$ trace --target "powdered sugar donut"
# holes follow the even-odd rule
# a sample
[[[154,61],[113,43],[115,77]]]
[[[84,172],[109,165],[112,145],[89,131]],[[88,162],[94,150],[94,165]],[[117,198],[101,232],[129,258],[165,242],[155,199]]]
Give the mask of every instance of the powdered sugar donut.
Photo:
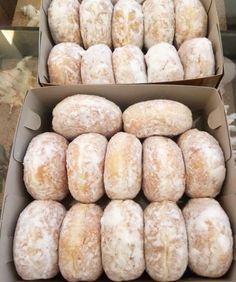
[[[112,39],[114,48],[121,47],[129,44],[139,46],[137,47],[142,48],[143,44],[143,38],[144,32],[143,19],[142,6],[134,0],[119,0],[114,7],[113,17],[112,22]]]
[[[66,168],[66,152],[68,143],[65,138],[55,133],[50,132],[46,132],[39,135],[33,138],[30,143],[26,152],[24,159],[24,180],[26,188],[33,198],[39,200],[62,200],[67,195],[68,191]]]
[[[146,83],[147,81],[146,68],[144,60],[144,56],[141,50],[137,46],[131,45],[128,45],[114,49],[113,56],[112,55],[114,72],[116,83],[120,84],[139,83]]]
[[[140,4],[141,4],[146,0],[134,0]],[[120,0],[112,0],[112,4],[114,5]],[[128,1],[130,0],[126,0]]]
[[[175,42],[178,49],[185,40],[194,38],[199,37],[203,37],[207,36],[208,18],[207,14],[200,0],[174,0],[175,4],[176,23]]]
[[[49,279],[57,275],[59,271],[58,262],[58,243],[61,224],[65,215],[66,211],[64,207],[60,203],[52,201],[44,201],[38,200],[30,203],[21,213],[18,219],[15,232],[13,244],[13,254],[15,266],[18,274],[24,280],[34,280]]]
[[[185,167],[181,150],[174,141],[169,138],[158,136],[154,136],[146,139],[143,144],[143,181],[142,185],[145,196],[147,197],[149,201],[161,201],[168,200],[176,202],[181,198],[185,190]]]
[[[67,154],[67,168],[69,189],[73,197],[80,202],[86,203],[90,203],[95,202],[101,198],[104,193],[103,176],[105,156],[107,143],[107,139],[103,136],[99,134],[93,133],[86,134],[82,134],[71,142],[68,147]]]
[[[143,244],[143,212],[140,206],[132,200],[127,200],[123,201],[119,200],[115,200],[110,202],[106,208],[105,208],[103,216],[101,220],[101,237],[102,259],[103,268],[107,276],[114,281],[129,281],[138,278],[143,272],[145,268]]]
[[[215,75],[215,59],[212,45],[211,41],[206,38],[196,38],[194,39],[186,40],[179,49],[179,55],[184,68],[185,79],[192,79],[205,77]]]
[[[158,99],[156,100],[151,100],[137,103],[132,105],[126,109],[123,113],[124,131],[135,135],[139,138],[144,138],[149,137],[154,135],[173,136],[179,135],[192,127],[192,114],[189,108],[183,104],[175,101],[169,100],[164,100]]]
[[[69,139],[72,139],[83,133],[99,133],[107,137],[109,137],[121,130],[122,126],[122,113],[120,109],[117,105],[110,101],[102,97],[97,96],[93,95],[82,95],[78,94],[73,96],[68,97],[61,101],[53,110],[53,119],[52,121],[53,129],[57,132]]]
[[[191,129],[181,135],[178,141],[178,144],[182,150],[185,163],[186,171],[186,192],[189,197],[197,198],[210,197],[215,197],[220,193],[225,176],[226,172],[224,156],[221,148],[217,140],[207,132],[201,131],[197,129]]]
[[[145,56],[145,59],[147,64],[148,82],[150,83],[155,82],[159,82],[174,81],[183,80],[184,76],[184,71],[177,51],[174,46],[167,43],[160,43],[155,45],[150,48]]]
[[[93,45],[98,44],[105,44],[111,47],[111,22],[112,18],[113,6],[110,0],[82,0],[80,8],[80,17],[81,35],[83,39],[84,46],[86,49]]]
[[[81,57],[84,51],[82,47],[81,47],[75,43],[70,43],[61,43],[53,47],[49,55],[48,62],[48,68],[50,83],[57,84],[80,84],[82,83],[80,70],[81,66]]]
[[[143,5],[144,21],[144,37],[145,47],[148,49],[154,45],[158,43],[165,42],[172,44],[173,42],[175,30],[175,19],[174,4],[173,0],[146,0]]]
[[[132,199],[136,197],[141,188],[142,159],[142,146],[140,142],[134,135],[122,132],[119,132],[111,138],[108,144],[107,149],[105,161],[104,178],[104,183],[106,192],[109,198],[114,199]]]
[[[80,27],[79,20],[80,14],[79,12],[80,8],[80,4],[78,0],[52,0],[48,9],[48,20],[49,26],[53,39],[56,44],[63,42],[73,42],[82,45],[82,41],[80,31]]]
[[[224,275],[229,270],[233,257],[233,238],[229,220],[227,215],[216,200],[208,198],[202,198],[198,199],[191,199],[183,209],[183,214],[185,219],[188,235],[189,257],[189,266],[193,272],[201,276],[212,278],[218,278]]]
[[[82,58],[81,67],[81,72],[83,84],[113,84],[115,83],[112,64],[112,53],[109,47],[103,44],[99,44],[97,45],[91,46],[84,54]]]
[[[101,231],[100,233],[101,226],[100,222],[102,214],[102,209],[98,206],[94,204],[85,204],[77,203],[67,213],[64,219],[61,230],[59,244],[59,265],[62,276],[68,281],[93,281],[99,278],[102,273],[101,248]]]
[[[152,203],[144,210],[144,218],[145,226],[144,230],[145,246],[145,255],[146,269],[151,278],[157,281],[176,281],[181,278],[185,271],[188,263],[188,257],[187,234],[184,219],[181,211],[175,203],[168,201],[159,202]]]

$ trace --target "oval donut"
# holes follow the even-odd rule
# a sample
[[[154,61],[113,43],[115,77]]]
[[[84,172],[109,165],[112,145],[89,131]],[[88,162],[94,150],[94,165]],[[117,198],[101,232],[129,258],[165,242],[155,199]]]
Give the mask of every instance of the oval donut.
[[[58,262],[58,244],[61,225],[66,212],[65,208],[60,203],[53,201],[47,201],[35,200],[28,205],[21,213],[18,219],[13,242],[13,254],[15,266],[18,274],[24,280],[33,280],[50,279],[57,275],[59,271]]]
[[[224,275],[228,270],[231,264],[233,257],[233,238],[229,220],[227,215],[216,200],[208,198],[201,198],[197,199],[190,199],[185,207],[184,206],[183,213],[187,228],[189,252],[189,266],[193,272],[201,276],[212,278],[218,278]]]
[[[144,40],[146,49],[148,49],[154,45],[161,42],[166,42],[172,45],[175,31],[175,21],[174,0],[146,0],[143,5],[144,21]]]
[[[81,47],[75,43],[65,42],[67,43],[62,43],[58,44],[51,49],[48,59],[48,71],[49,75],[50,83],[55,84],[69,85],[72,84],[82,84],[81,73],[81,61],[82,55],[84,51],[82,47]]]
[[[146,139],[143,144],[143,182],[142,186],[145,195],[149,201],[159,201],[168,200],[176,202],[181,198],[185,190],[185,167],[183,158],[181,150],[175,142],[169,138],[158,136],[154,136]]]
[[[78,94],[73,96],[68,97],[63,100],[58,104],[57,104],[53,110],[53,118],[52,123],[54,131],[55,131],[69,139],[72,139],[83,133],[98,133],[108,137],[112,136],[122,128],[122,113],[120,109],[117,105],[110,101],[102,97],[90,95],[82,95]]]
[[[77,203],[68,211],[64,219],[61,230],[59,244],[59,262],[60,272],[67,281],[95,281],[102,273],[101,251],[100,242],[101,244],[100,222],[102,214],[102,209],[98,206],[94,204],[85,204]]]
[[[145,268],[143,244],[143,212],[140,206],[132,200],[127,200],[123,201],[119,200],[115,200],[110,202],[106,208],[105,208],[103,216],[101,220],[101,235],[102,261],[104,270],[109,279],[116,281],[129,281],[138,278],[143,272]]]
[[[57,44],[63,42],[73,42],[82,45],[82,40],[80,32],[80,25],[79,21],[80,15],[80,2],[77,0],[68,0],[64,1],[58,0],[52,0],[48,9],[48,22],[52,37],[56,45]]]
[[[46,132],[41,134],[40,134],[32,139],[28,147],[23,161],[24,167],[24,182],[27,190],[32,197],[37,200],[57,200],[59,201],[66,197],[68,191],[68,187],[66,169],[66,152],[68,145],[67,140],[62,136],[52,132]]]
[[[78,201],[84,203],[92,203],[97,201],[103,196],[104,192],[103,176],[104,168],[105,156],[107,144],[107,139],[103,136],[99,134],[93,133],[89,133],[80,135],[69,144],[67,152],[67,169],[69,189],[73,197]]]
[[[186,194],[190,197],[194,198],[211,197],[215,197],[220,193],[226,173],[225,162],[223,153],[221,148],[217,140],[207,132],[201,131],[197,129],[191,129],[181,135],[178,141],[178,144],[182,151],[185,163],[186,171]]]
[[[143,102],[140,102],[129,107],[123,112],[124,131],[135,135],[139,138],[144,138],[155,135],[171,136],[175,136],[180,134],[184,132],[192,127],[192,113],[188,107],[178,102],[170,100],[163,100],[151,100]]]
[[[203,37],[207,36],[208,21],[208,17],[204,7],[200,0],[174,0],[175,6],[176,29],[175,32],[175,44],[178,49],[184,41],[190,39],[198,37]]]
[[[145,233],[145,253],[146,269],[149,275],[156,281],[176,281],[181,278],[185,271],[188,263],[188,257],[187,234],[184,219],[181,211],[175,203],[168,201],[151,203],[144,211]]]
[[[142,7],[137,1],[133,0],[120,0],[115,4],[114,8],[112,22],[112,39],[114,48],[121,47],[129,44],[137,46],[141,49],[143,45],[144,28],[143,17]]]
[[[110,0],[82,0],[80,8],[80,19],[81,35],[83,39],[84,46],[86,49],[96,44],[105,44],[111,47],[111,23],[113,10],[113,6]]]
[[[106,193],[110,199],[132,199],[136,197],[141,188],[142,161],[142,146],[140,141],[133,135],[123,132],[119,132],[111,138],[108,144],[107,149],[105,161],[104,177],[104,181],[105,189]]]

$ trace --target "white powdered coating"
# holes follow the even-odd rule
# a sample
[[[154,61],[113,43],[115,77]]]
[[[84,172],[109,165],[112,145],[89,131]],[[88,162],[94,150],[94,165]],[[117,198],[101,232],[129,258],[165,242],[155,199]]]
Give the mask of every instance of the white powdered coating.
[[[48,68],[50,83],[67,85],[74,84],[80,84],[82,83],[80,70],[81,66],[81,60],[84,49],[75,43],[65,42],[67,43],[61,43],[53,47],[49,55],[48,62]]]
[[[113,10],[113,6],[110,0],[83,0],[80,7],[80,19],[81,35],[83,40],[84,46],[86,49],[93,45],[98,44],[105,44],[111,47],[111,23]]]
[[[103,196],[104,192],[103,176],[105,156],[107,143],[107,139],[103,136],[99,134],[93,133],[89,133],[87,134],[83,134],[78,137],[71,142],[68,147],[67,154],[67,167],[68,181],[69,189],[72,195],[77,201],[85,203],[90,203],[95,202]]]
[[[181,211],[175,203],[168,201],[152,203],[144,210],[144,218],[145,226],[144,230],[145,254],[146,270],[153,279],[157,281],[175,281],[181,278],[185,271],[188,263],[188,257],[187,234],[184,219]]]
[[[113,53],[112,60],[113,58],[113,66],[116,83],[118,84],[147,83],[146,67],[145,64],[144,60],[144,56],[141,50],[137,46],[131,45],[125,45],[127,46],[120,47],[115,49]]]
[[[76,281],[93,281],[99,278],[102,273],[101,246],[101,225],[100,221],[102,216],[102,209],[98,206],[94,204],[83,204],[77,203],[67,213],[64,219],[61,230],[59,244],[59,262],[60,272],[67,281],[75,282]]]
[[[119,0],[114,7],[113,17],[112,22],[112,39],[114,48],[124,46],[129,44],[134,45],[142,49],[143,43],[144,30],[143,17],[142,6],[134,0]]]
[[[61,224],[66,212],[65,208],[60,203],[52,201],[42,201],[33,201],[23,210],[18,219],[14,237],[13,248],[13,254],[15,266],[18,274],[24,280],[28,280],[49,279],[57,275],[59,271],[58,262],[58,243]]]
[[[185,75],[185,79],[192,79],[205,77],[215,75],[215,59],[212,45],[211,41],[206,38],[196,38],[194,39],[186,40],[181,46],[178,52],[181,61],[183,65]]]
[[[192,129],[183,134],[178,140],[178,144],[182,150],[185,163],[186,171],[186,192],[189,197],[197,198],[208,197],[213,197],[217,196],[220,192],[224,181],[226,172],[224,156],[221,148],[217,140],[212,136],[206,132],[200,131],[196,129]]]
[[[217,201],[213,199],[205,198],[199,199],[191,199],[187,204],[183,210],[183,213],[187,227],[189,250],[189,267],[197,274],[205,277],[216,278],[223,276],[228,270],[232,262],[233,250],[233,242],[232,233],[228,217]]]
[[[181,198],[185,190],[185,167],[181,150],[180,149],[175,142],[168,138],[157,136],[153,137],[150,137],[145,140],[143,144],[143,181],[142,185],[143,189],[145,195],[149,201],[159,201],[168,200],[176,202]]]
[[[143,273],[145,266],[143,244],[143,230],[144,226],[143,221],[143,212],[140,206],[132,200],[120,201],[122,200],[115,200],[110,202],[106,208],[105,208],[103,216],[101,220],[101,234],[102,262],[105,273],[112,281],[129,281],[138,278]]]
[[[50,5],[48,9],[48,20],[49,26],[53,39],[56,44],[63,42],[74,42],[82,45],[82,41],[80,33],[80,27],[79,20],[80,14],[79,12],[80,8],[80,4],[78,0],[52,0]]]
[[[199,37],[203,37],[207,36],[208,21],[208,17],[206,12],[200,0],[174,0],[175,4],[176,29],[175,34],[175,42],[178,49],[185,40],[194,38]]]
[[[147,67],[148,79],[148,83],[157,82],[176,81],[184,79],[184,70],[182,65],[177,51],[174,46],[167,43],[160,43],[155,45],[150,48],[145,56]]]
[[[189,108],[182,104],[178,102],[170,100],[163,100],[151,100],[135,104],[127,108],[123,113],[124,131],[135,135],[139,138],[144,138],[155,135],[171,136],[175,136],[180,134],[184,132],[192,127],[192,114]]]
[[[68,144],[67,140],[63,137],[55,133],[50,132],[46,132],[39,135],[33,138],[30,143],[26,152],[23,163],[24,165],[24,180],[26,188],[29,193],[34,199],[39,200],[62,200],[67,195],[68,191],[67,177],[66,170],[66,152]]]
[[[106,193],[110,199],[132,199],[136,197],[139,192],[141,188],[142,161],[142,146],[140,141],[133,135],[123,132],[119,132],[111,138],[108,144],[107,149],[105,161],[104,177],[104,181],[105,189]]]
[[[63,100],[58,104],[56,106],[53,111],[53,118],[52,122],[54,130],[69,139],[72,139],[83,133],[99,133],[107,137],[112,136],[122,128],[122,113],[120,109],[117,105],[110,101],[104,98],[98,96],[88,95],[82,95],[78,94],[73,96],[68,97]]]
[[[135,0],[137,3],[141,4],[146,0]],[[120,0],[111,0],[113,5],[114,5]],[[125,1],[129,1],[131,0],[127,0]]]
[[[81,72],[82,80],[83,84],[115,84],[115,83],[112,64],[112,53],[109,47],[103,44],[99,44],[97,45],[91,46],[84,54],[82,58],[81,67]]]
[[[158,43],[165,42],[172,44],[174,39],[175,27],[175,19],[174,4],[173,0],[146,0],[143,5],[144,23],[144,39],[145,47],[148,49],[154,45]]]

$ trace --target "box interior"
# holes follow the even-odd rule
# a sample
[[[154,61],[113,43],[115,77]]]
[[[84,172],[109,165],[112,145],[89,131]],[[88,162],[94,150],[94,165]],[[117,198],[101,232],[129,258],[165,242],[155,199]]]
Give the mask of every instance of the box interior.
[[[198,79],[184,80],[180,81],[166,82],[166,84],[194,85],[203,86],[216,87],[218,86],[223,75],[223,64],[224,66],[223,57],[223,52],[222,47],[220,30],[218,17],[217,13],[215,0],[201,0],[208,15],[208,38],[212,41],[216,62],[216,75]],[[47,62],[50,51],[55,44],[54,43],[51,35],[49,29],[47,17],[47,13],[51,0],[43,0],[40,13],[40,20],[39,43],[39,60],[38,73],[39,83],[43,86],[54,85],[49,82],[48,70],[47,67]]]
[[[227,172],[226,179],[221,193],[218,199],[229,216],[235,239],[236,227],[236,200],[235,191],[236,175],[224,110],[224,106],[218,92],[212,88],[200,88],[188,86],[156,85],[140,85],[138,86],[110,85],[104,86],[86,86],[54,87],[44,88],[31,90],[26,97],[19,120],[12,151],[8,173],[0,229],[0,273],[1,281],[7,282],[22,281],[20,277],[16,274],[12,256],[12,247],[14,231],[19,214],[32,199],[26,191],[23,181],[23,158],[28,145],[31,139],[39,133],[52,130],[51,126],[52,110],[55,105],[64,98],[76,94],[87,94],[103,96],[116,103],[123,111],[130,105],[141,101],[153,99],[169,99],[181,102],[188,106],[193,112],[195,126],[212,134],[219,142],[223,150],[226,162]],[[230,271],[222,278],[217,281],[236,281],[236,252],[234,252],[234,259]],[[193,274],[188,269],[184,276],[180,281],[216,281],[211,279],[201,278]],[[141,191],[135,200],[145,207],[148,203]],[[68,209],[75,202],[69,195],[63,202]],[[152,281],[146,273],[136,281]],[[59,275],[50,281],[56,282],[63,281],[62,277]],[[103,206],[109,201],[105,196],[99,203]],[[109,281],[105,274],[98,281]],[[179,203],[181,207],[187,199],[184,196]]]

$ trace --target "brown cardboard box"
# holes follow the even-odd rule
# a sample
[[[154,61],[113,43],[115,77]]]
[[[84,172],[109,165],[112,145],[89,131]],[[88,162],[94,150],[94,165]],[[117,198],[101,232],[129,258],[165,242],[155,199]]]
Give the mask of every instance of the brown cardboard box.
[[[27,147],[31,139],[39,133],[52,130],[51,126],[52,112],[53,107],[65,97],[79,93],[83,93],[102,96],[111,100],[121,107],[122,110],[135,103],[141,101],[153,99],[171,99],[181,102],[190,107],[194,115],[194,126],[207,131],[215,137],[219,142],[223,150],[226,162],[227,172],[226,179],[221,193],[218,198],[225,210],[229,215],[235,239],[236,227],[236,198],[235,194],[236,174],[230,143],[228,130],[223,103],[219,94],[214,88],[203,88],[187,86],[159,85],[138,85],[132,86],[116,85],[114,86],[86,86],[54,87],[35,89],[30,91],[26,97],[19,120],[13,145],[7,179],[1,222],[0,231],[0,282],[11,282],[22,281],[17,275],[14,266],[12,256],[12,247],[14,231],[19,214],[28,203],[32,200],[26,191],[23,181],[23,158]],[[227,282],[236,280],[236,265],[234,260],[231,268],[227,275],[218,281]],[[181,281],[216,281],[206,279],[200,278],[187,271],[185,275]],[[141,192],[136,199],[142,205],[147,202]],[[138,281],[152,281],[145,273]],[[49,281],[58,282],[63,280],[60,275]],[[67,198],[64,203],[66,206],[71,205],[71,199]],[[98,281],[108,281],[104,274]],[[234,259],[236,259],[236,252],[234,252]]]
[[[191,85],[202,86],[217,87],[222,79],[223,73],[223,54],[219,23],[217,13],[215,0],[201,0],[208,14],[208,37],[212,42],[216,60],[216,75],[199,79],[187,80],[165,83],[170,84]],[[50,51],[54,45],[54,43],[49,30],[47,18],[47,11],[50,4],[51,0],[43,0],[40,13],[41,17],[40,21],[39,40],[39,55],[38,76],[40,85],[45,86],[54,85],[49,83],[49,78],[47,68],[47,61]]]

